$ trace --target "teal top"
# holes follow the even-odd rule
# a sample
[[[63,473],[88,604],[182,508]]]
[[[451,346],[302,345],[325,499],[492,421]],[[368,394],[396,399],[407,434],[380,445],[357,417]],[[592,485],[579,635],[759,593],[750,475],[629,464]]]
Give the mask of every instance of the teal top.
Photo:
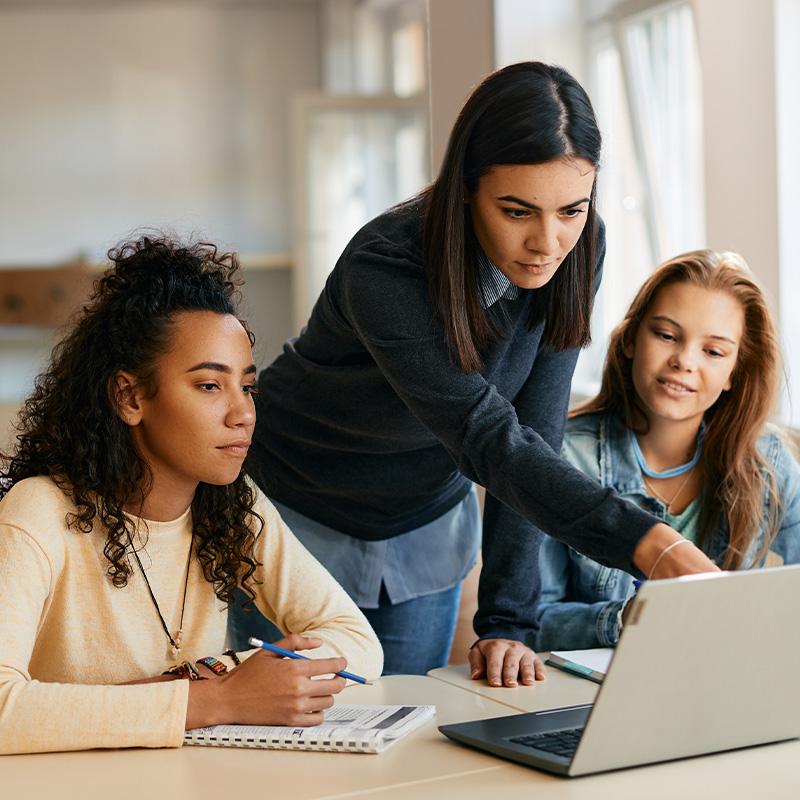
[[[674,515],[665,511],[664,518],[665,522],[671,527],[680,532],[687,539],[696,544],[701,532],[701,517],[702,505],[700,497],[696,497],[680,514]]]

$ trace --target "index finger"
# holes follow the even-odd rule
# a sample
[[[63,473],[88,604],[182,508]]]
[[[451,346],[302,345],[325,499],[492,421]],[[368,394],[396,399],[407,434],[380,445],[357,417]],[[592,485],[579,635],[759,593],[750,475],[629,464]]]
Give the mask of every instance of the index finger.
[[[335,673],[344,670],[347,665],[346,659],[339,657],[332,657],[324,659],[308,659],[296,660],[292,662],[297,673],[308,676]]]
[[[284,649],[296,651],[297,650],[303,650],[314,649],[322,645],[322,640],[316,637],[307,636],[300,634],[288,634],[288,635],[272,644],[281,647]]]
[[[503,686],[502,678],[505,655],[508,650],[504,647],[491,646],[487,648],[488,652],[484,653],[486,664],[486,674],[488,683],[492,686]]]
[[[503,684],[507,687],[517,687],[520,670],[520,662],[524,651],[520,651],[519,649],[510,647],[505,651],[502,670]]]
[[[313,680],[309,680],[307,693],[311,696],[327,696],[337,694],[343,690],[347,686],[347,681],[344,677],[335,676],[331,678],[318,678]]]

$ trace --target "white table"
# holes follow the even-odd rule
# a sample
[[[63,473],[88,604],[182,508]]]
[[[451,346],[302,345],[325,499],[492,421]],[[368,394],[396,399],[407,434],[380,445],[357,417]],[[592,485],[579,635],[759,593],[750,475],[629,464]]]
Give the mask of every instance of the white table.
[[[489,686],[485,681],[475,681],[470,678],[467,664],[432,670],[430,676],[466,691],[505,706],[514,711],[536,711],[573,705],[592,703],[599,688],[599,684],[567,673],[552,667],[547,667],[547,680],[531,686],[520,686],[516,688],[497,688]]]
[[[372,687],[350,686],[340,696],[340,702],[436,704],[439,717],[380,755],[190,747],[159,750],[118,750],[0,757],[0,797],[30,800],[39,798],[97,800],[196,800],[253,797],[292,800],[366,798],[381,800],[450,800],[518,800],[546,796],[547,800],[708,799],[743,800],[798,800],[800,796],[800,741],[779,744],[575,779],[557,778],[456,744],[439,735],[436,725],[590,702],[598,688],[594,683],[550,669],[548,682],[529,687],[499,690],[469,679],[465,666],[434,670],[432,677],[404,676],[384,678]]]
[[[506,710],[494,702],[429,677],[401,676],[384,678],[372,686],[350,686],[341,693],[339,702],[387,704],[436,704],[437,720],[430,722],[380,755],[199,747],[153,750],[101,750],[66,753],[0,756],[0,799],[5,800],[32,800],[40,798],[95,800],[237,800],[248,796],[286,800],[347,796],[354,793],[369,796],[384,788],[498,769],[504,765],[493,757],[465,749],[455,748],[435,729],[438,724],[496,716]]]

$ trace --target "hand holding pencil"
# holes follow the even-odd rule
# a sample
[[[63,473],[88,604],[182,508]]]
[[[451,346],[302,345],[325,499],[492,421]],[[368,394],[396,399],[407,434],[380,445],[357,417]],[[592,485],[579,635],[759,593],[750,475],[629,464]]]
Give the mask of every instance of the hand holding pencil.
[[[263,649],[269,652],[282,657],[293,659],[310,660],[308,657],[300,654],[291,649],[281,646],[281,644],[290,644],[290,638],[284,639],[272,644],[263,642],[263,641],[254,637],[250,637],[248,641],[252,645]],[[370,684],[366,679],[353,673],[348,672],[344,670],[339,670],[334,674],[362,684]],[[319,640],[313,639],[305,639],[309,641],[319,642]]]
[[[253,654],[237,667],[214,680],[189,682],[189,698],[186,727],[190,728],[220,724],[302,726],[320,725],[324,720],[324,710],[334,706],[334,697],[347,685],[344,677],[321,677],[344,670],[346,663],[344,658],[309,659],[302,657],[290,661],[264,651]],[[311,649],[321,646],[322,640],[291,634],[280,642],[289,648]]]

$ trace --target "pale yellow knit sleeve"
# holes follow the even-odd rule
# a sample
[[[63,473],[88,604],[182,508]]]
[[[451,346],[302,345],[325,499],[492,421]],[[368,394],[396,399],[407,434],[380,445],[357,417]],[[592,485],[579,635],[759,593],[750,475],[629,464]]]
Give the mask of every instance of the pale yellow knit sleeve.
[[[77,675],[75,683],[44,683],[31,678],[29,666],[38,631],[57,588],[52,558],[24,531],[12,525],[0,525],[0,699],[0,754],[101,748],[181,746],[188,698],[188,681],[178,681],[129,686],[81,685]],[[73,623],[91,624],[92,608],[74,609]],[[98,633],[113,638],[113,629]],[[48,657],[59,658],[63,655],[53,651]]]
[[[370,680],[379,678],[383,665],[382,648],[368,621],[349,596],[328,572],[299,541],[284,522],[272,504],[260,493],[254,509],[264,518],[264,526],[256,546],[256,555],[263,565],[255,574],[263,582],[255,588],[258,608],[283,631],[315,636],[323,640],[323,647],[303,653],[314,659],[342,655],[347,661],[347,669]]]

